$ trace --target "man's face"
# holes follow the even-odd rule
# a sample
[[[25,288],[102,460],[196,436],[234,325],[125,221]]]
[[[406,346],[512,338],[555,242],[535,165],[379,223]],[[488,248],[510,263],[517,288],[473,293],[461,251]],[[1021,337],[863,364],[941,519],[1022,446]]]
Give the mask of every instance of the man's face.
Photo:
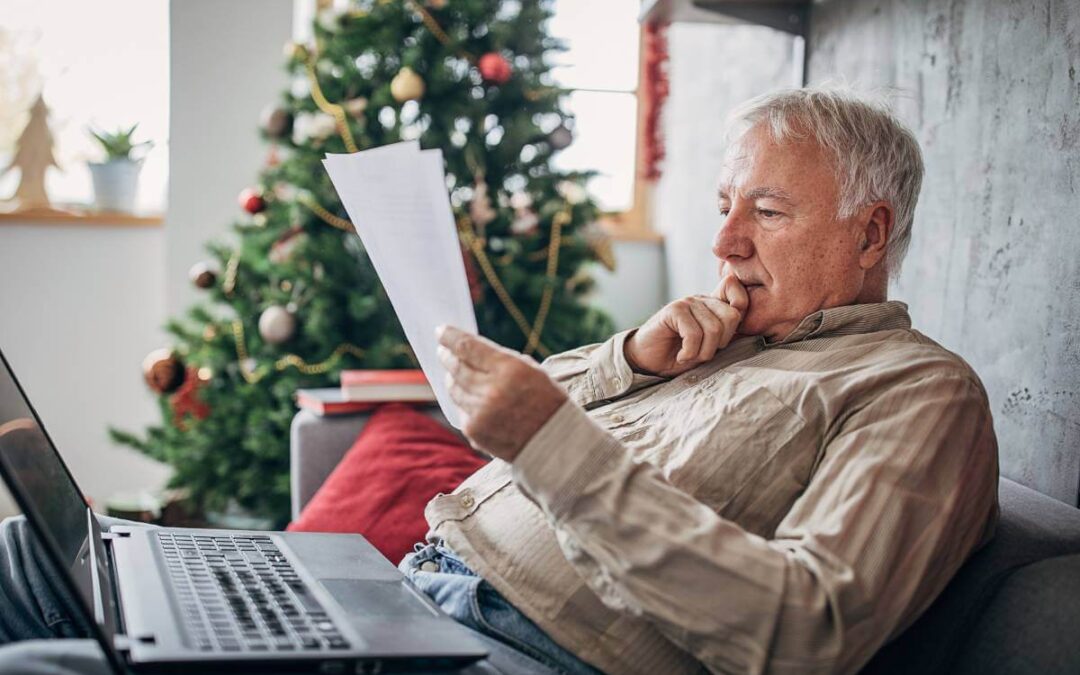
[[[838,182],[826,152],[813,141],[777,144],[763,126],[757,125],[747,132],[728,152],[720,179],[719,202],[722,224],[713,241],[713,252],[720,260],[720,275],[733,274],[747,287],[750,303],[738,332],[747,335],[763,335],[772,340],[784,338],[803,318],[817,310],[855,303],[865,276],[858,259],[863,238],[853,219],[837,219]]]

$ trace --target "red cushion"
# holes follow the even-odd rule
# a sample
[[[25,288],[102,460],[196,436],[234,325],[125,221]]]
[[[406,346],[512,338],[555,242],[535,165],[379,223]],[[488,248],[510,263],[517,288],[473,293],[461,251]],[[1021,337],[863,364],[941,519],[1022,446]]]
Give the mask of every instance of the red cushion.
[[[372,416],[350,449],[294,522],[287,527],[289,531],[360,533],[392,562],[398,562],[427,531],[423,510],[428,501],[439,492],[448,493],[486,463],[462,440],[444,426],[410,406],[399,404],[381,406]]]

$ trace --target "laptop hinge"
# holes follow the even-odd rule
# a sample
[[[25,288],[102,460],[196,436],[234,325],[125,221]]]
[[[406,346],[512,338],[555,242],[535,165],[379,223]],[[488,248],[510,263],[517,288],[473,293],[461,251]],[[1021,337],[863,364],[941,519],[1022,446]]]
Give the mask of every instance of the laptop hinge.
[[[135,636],[125,635],[119,634],[115,634],[113,639],[114,647],[121,652],[130,652],[133,644],[137,643],[148,645],[153,645],[157,642],[155,633],[145,633]]]
[[[130,532],[102,532],[101,537],[103,541],[109,541],[120,538],[125,538],[130,537]]]
[[[129,654],[131,650],[131,642],[127,635],[114,634],[113,639],[113,645],[117,652],[123,655]]]

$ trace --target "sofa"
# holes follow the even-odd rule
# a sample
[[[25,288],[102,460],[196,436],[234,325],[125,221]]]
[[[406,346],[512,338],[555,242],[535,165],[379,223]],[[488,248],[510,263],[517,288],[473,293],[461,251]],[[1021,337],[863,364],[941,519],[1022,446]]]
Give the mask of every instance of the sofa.
[[[932,606],[900,636],[883,647],[862,672],[866,674],[980,674],[1023,675],[1080,674],[1080,510],[1002,477],[999,486],[1001,517],[995,539],[971,557]],[[292,509],[294,519],[351,446],[368,419],[366,414],[321,417],[303,409],[293,419],[291,430],[291,479]],[[437,408],[426,408],[424,412],[445,423]]]

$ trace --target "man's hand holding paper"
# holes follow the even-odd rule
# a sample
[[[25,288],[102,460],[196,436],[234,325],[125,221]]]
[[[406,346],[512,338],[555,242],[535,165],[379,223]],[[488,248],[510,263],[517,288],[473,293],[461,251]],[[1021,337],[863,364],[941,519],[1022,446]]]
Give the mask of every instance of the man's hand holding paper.
[[[452,399],[464,414],[462,430],[473,446],[511,463],[527,443],[568,398],[567,393],[544,372],[535,362],[519,353],[500,346],[480,336],[470,334],[450,326],[442,326],[437,330],[439,359],[447,372],[445,383]]]

